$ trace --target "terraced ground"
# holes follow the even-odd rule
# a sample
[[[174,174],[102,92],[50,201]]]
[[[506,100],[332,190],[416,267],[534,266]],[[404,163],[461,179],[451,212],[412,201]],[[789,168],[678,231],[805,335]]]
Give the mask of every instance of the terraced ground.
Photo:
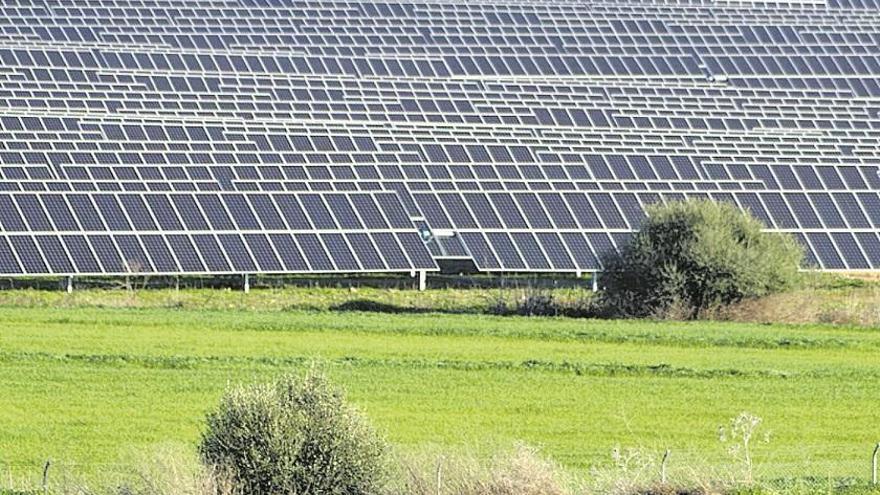
[[[544,452],[577,471],[608,463],[613,447],[636,447],[652,455],[670,447],[682,467],[697,461],[715,466],[729,464],[730,457],[717,435],[718,427],[743,410],[761,416],[773,439],[755,447],[759,472],[769,476],[838,475],[867,477],[870,448],[880,437],[877,402],[880,379],[880,331],[868,327],[796,326],[708,322],[606,321],[465,314],[392,314],[294,310],[59,307],[8,305],[0,311],[0,469],[17,474],[37,472],[47,458],[81,472],[108,471],[128,453],[171,441],[194,445],[205,414],[229,383],[258,380],[319,361],[402,451],[433,447],[487,449],[521,440],[542,447]]]

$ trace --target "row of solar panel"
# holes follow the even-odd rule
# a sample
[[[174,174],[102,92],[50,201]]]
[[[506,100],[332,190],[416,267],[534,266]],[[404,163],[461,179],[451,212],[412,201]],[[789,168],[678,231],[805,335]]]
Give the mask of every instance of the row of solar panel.
[[[623,55],[636,52],[660,53],[695,44],[715,45],[713,52],[740,53],[744,49],[778,52],[806,42],[860,46],[870,43],[870,39],[859,38],[855,32],[847,36],[827,37],[805,36],[790,26],[760,26],[752,19],[742,18],[743,23],[732,29],[706,31],[682,22],[660,24],[641,19],[637,21],[620,21],[609,15],[611,21],[562,25],[562,20],[578,20],[579,16],[559,17],[546,16],[543,22],[530,26],[512,24],[501,26],[489,19],[476,19],[492,23],[492,29],[456,17],[457,24],[413,22],[409,19],[397,18],[398,24],[365,22],[329,24],[318,15],[310,20],[323,28],[303,32],[300,26],[283,22],[291,13],[276,13],[274,31],[269,32],[264,22],[239,22],[234,26],[203,25],[196,28],[185,24],[184,17],[172,27],[132,26],[111,17],[95,15],[87,25],[82,18],[66,16],[64,12],[51,15],[32,14],[26,18],[36,25],[10,26],[17,32],[50,42],[143,44],[146,36],[160,39],[173,49],[226,51],[230,49],[259,48],[277,52],[289,52],[289,46],[304,47],[299,53],[314,55],[329,54],[333,55],[403,53],[426,54],[470,52],[472,48],[482,48],[485,53],[507,53],[510,45],[521,45],[523,53],[541,53],[549,48],[568,54],[590,54],[597,48],[615,46]],[[188,18],[189,22],[204,23],[204,17]],[[595,20],[603,21],[602,13],[590,12]],[[239,20],[256,18],[250,14]],[[118,28],[128,28],[124,33]]]
[[[35,160],[32,165],[23,163],[24,154],[0,151],[0,181],[66,181],[54,190],[95,190],[98,183],[131,182],[145,189],[147,183],[182,181],[189,190],[248,189],[253,187],[243,183],[265,183],[283,190],[286,183],[298,183],[318,189],[381,190],[389,183],[405,182],[413,190],[434,189],[521,189],[525,188],[570,190],[622,189],[626,183],[642,184],[649,189],[718,189],[723,182],[736,189],[805,190],[875,190],[880,188],[880,170],[875,166],[843,166],[773,165],[737,163],[696,163],[689,160],[671,163],[664,157],[632,156],[633,168],[619,155],[612,155],[608,166],[601,157],[589,154],[587,165],[536,164],[522,165],[465,164],[459,165],[353,165],[211,166],[171,166],[87,165],[90,161],[76,159],[83,153],[53,154],[57,160],[64,154],[76,165],[57,163],[53,166],[43,165],[46,157],[27,157]]]
[[[156,99],[157,107],[183,110],[296,111],[348,112],[352,114],[409,112],[437,120],[444,113],[450,118],[460,114],[466,122],[487,110],[531,115],[544,125],[601,125],[609,120],[608,112],[598,111],[585,114],[579,110],[533,113],[547,106],[564,107],[576,104],[601,108],[625,95],[655,96],[662,99],[657,103],[681,110],[697,111],[725,103],[741,114],[736,102],[756,96],[743,88],[761,87],[768,82],[788,91],[789,96],[818,96],[817,91],[824,92],[828,98],[840,92],[860,96],[873,96],[880,92],[880,85],[875,78],[852,75],[834,77],[799,75],[774,78],[727,77],[728,86],[672,86],[669,80],[658,80],[654,86],[624,84],[620,81],[572,82],[566,85],[509,83],[500,87],[496,82],[478,85],[451,79],[415,83],[406,79],[352,80],[348,78],[207,76],[200,73],[149,74],[132,76],[124,72],[105,70],[74,70],[48,66],[44,68],[17,68],[0,85],[7,91],[6,95],[21,98],[30,96],[27,90],[39,89],[54,100],[67,100],[68,105],[84,108],[104,109],[113,101],[130,103]],[[831,100],[828,108],[843,109],[864,107],[864,102]],[[688,99],[688,107],[675,105],[677,97]],[[76,102],[80,95],[88,95],[89,101]],[[764,107],[769,110],[780,109],[769,102]],[[810,115],[810,108],[804,104],[800,111]],[[846,120],[845,115],[834,117]]]
[[[298,192],[365,192],[395,190],[430,191],[653,191],[744,191],[769,190],[762,185],[752,182],[727,181],[714,183],[677,181],[655,182],[628,181],[624,182],[605,181],[597,182],[483,181],[479,182],[419,181],[402,182],[394,181],[379,182],[357,181],[233,181],[222,184],[212,181],[193,182],[180,180],[170,181],[72,181],[64,179],[0,181],[0,192],[40,192],[44,191],[61,192],[207,192],[231,191],[250,192],[277,192],[281,191]]]
[[[619,108],[613,116],[609,110],[588,111],[589,117],[585,125],[576,124],[576,120],[585,113],[581,110],[555,109],[553,118],[542,109],[523,109],[507,106],[481,108],[482,114],[424,114],[413,112],[395,111],[396,104],[370,104],[374,109],[364,113],[354,105],[338,104],[341,108],[312,111],[307,108],[301,112],[281,111],[276,109],[298,105],[286,103],[243,104],[241,110],[233,103],[200,102],[196,103],[154,100],[82,99],[72,93],[64,98],[47,99],[39,96],[44,90],[14,92],[0,103],[11,112],[61,110],[116,113],[142,111],[144,107],[164,108],[153,110],[155,116],[160,115],[165,118],[198,116],[210,120],[220,113],[229,118],[248,120],[256,119],[289,121],[296,120],[327,121],[337,119],[344,121],[370,123],[453,124],[533,126],[545,126],[604,129],[610,127],[623,130],[643,128],[648,130],[736,132],[752,130],[777,129],[831,130],[844,131],[880,128],[880,123],[869,119],[864,108],[850,114],[846,108],[831,108],[841,112],[837,117],[829,118],[812,110],[808,103],[802,103],[807,110],[792,108],[786,112],[770,110],[754,112],[754,116],[740,116],[715,113],[709,116],[689,116],[681,114],[709,112],[681,110],[689,105],[674,102],[651,110]],[[862,96],[880,96],[879,92]]]
[[[575,230],[638,229],[645,216],[644,207],[655,203],[692,198],[703,198],[734,203],[753,214],[770,228],[785,229],[837,229],[856,228],[861,229],[880,228],[880,196],[875,192],[857,194],[843,192],[834,194],[820,193],[720,193],[710,195],[706,193],[679,194],[587,193],[506,194],[498,193],[412,193],[419,209],[432,229],[571,229]]]
[[[554,180],[569,181],[684,180],[688,181],[761,180],[769,187],[788,189],[845,187],[859,189],[880,187],[877,166],[809,166],[797,163],[765,165],[772,160],[768,157],[757,164],[743,159],[726,164],[706,163],[708,156],[620,154],[616,153],[556,152],[540,146],[533,147],[497,144],[399,144],[400,153],[309,153],[150,151],[3,151],[2,148],[25,147],[21,141],[0,146],[0,165],[4,165],[3,178],[20,180],[54,178],[49,166],[73,180],[218,180],[402,180]],[[44,149],[49,141],[33,142]],[[102,142],[104,148],[113,147],[111,142]],[[250,136],[257,142],[266,136]],[[31,166],[27,175],[23,166]]]
[[[0,274],[13,275],[94,275],[202,273],[254,273],[339,272],[436,270],[436,265],[416,232],[401,233],[381,232],[351,232],[347,233],[263,233],[97,235],[21,235],[0,234]]]
[[[4,232],[149,231],[231,231],[414,230],[410,217],[423,216],[431,229],[625,230],[638,229],[644,217],[645,206],[659,202],[692,198],[710,198],[734,203],[749,210],[772,229],[857,229],[880,228],[880,197],[877,192],[851,193],[715,193],[668,194],[646,193],[455,193],[401,193],[403,203],[395,193],[316,194],[312,193],[254,194],[227,193],[217,194],[0,194],[0,227]]]
[[[413,230],[414,226],[395,193],[322,194],[229,194],[122,194],[118,195],[104,194],[34,194],[0,195],[0,228],[5,232],[148,231],[223,231],[246,230],[302,231],[325,230]]]
[[[481,271],[589,272],[602,270],[602,256],[618,249],[625,244],[632,234],[625,232],[608,233],[598,232],[496,232],[464,231],[455,236],[435,239],[428,245],[435,257],[470,257]],[[795,235],[804,248],[807,266],[833,270],[864,270],[880,268],[880,239],[877,232],[838,232],[809,232]]]
[[[355,77],[456,77],[473,75],[496,76],[561,76],[584,75],[609,76],[699,76],[703,74],[696,59],[689,55],[616,56],[598,55],[574,55],[556,56],[543,54],[498,56],[460,55],[445,55],[432,59],[386,58],[369,58],[366,53],[356,53],[309,57],[280,55],[247,55],[152,53],[134,48],[126,52],[82,50],[72,47],[64,52],[42,48],[22,47],[16,50],[0,49],[0,63],[7,67],[60,67],[83,69],[213,72],[257,74],[329,75]],[[872,58],[868,56],[822,56],[821,59],[856,58]]]

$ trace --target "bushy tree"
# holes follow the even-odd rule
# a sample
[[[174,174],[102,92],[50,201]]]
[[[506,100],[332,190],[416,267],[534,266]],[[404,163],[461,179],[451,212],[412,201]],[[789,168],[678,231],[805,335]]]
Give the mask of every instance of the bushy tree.
[[[601,298],[601,310],[609,316],[639,317],[665,315],[675,312],[684,317],[695,318],[706,308],[781,291],[795,283],[803,254],[800,245],[788,234],[764,232],[762,222],[732,205],[706,200],[690,200],[649,207],[647,217],[640,229],[618,253],[611,253],[603,259],[604,269],[600,279],[604,289]]]
[[[236,388],[226,394],[217,410],[209,414],[199,449],[203,461],[228,479],[240,495],[305,495],[316,494],[339,495],[366,495],[380,493],[386,480],[386,445],[358,412],[346,403],[341,392],[332,386],[323,374],[314,370],[303,376],[285,376],[274,383]]]

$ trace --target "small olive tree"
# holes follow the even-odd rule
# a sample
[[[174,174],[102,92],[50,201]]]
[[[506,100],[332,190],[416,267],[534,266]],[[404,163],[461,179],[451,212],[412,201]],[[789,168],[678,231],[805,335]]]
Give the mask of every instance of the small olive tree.
[[[367,495],[380,493],[386,481],[386,445],[358,412],[346,403],[341,392],[330,384],[324,375],[313,370],[304,376],[286,376],[273,383],[235,388],[226,394],[217,410],[209,414],[199,448],[203,462],[227,479],[240,495],[315,494],[346,495]]]
[[[649,207],[647,217],[640,229],[618,253],[609,253],[603,260],[601,311],[607,316],[639,317],[667,315],[677,309],[685,318],[696,318],[705,309],[784,290],[795,283],[803,255],[800,245],[790,235],[764,232],[762,222],[732,205],[706,200],[690,200]]]

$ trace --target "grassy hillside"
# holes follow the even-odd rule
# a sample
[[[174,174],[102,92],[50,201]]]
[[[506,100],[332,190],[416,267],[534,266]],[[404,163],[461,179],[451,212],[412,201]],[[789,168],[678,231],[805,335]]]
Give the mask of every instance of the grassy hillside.
[[[870,448],[880,437],[876,399],[880,373],[880,332],[870,328],[701,322],[608,321],[445,314],[389,314],[294,310],[276,311],[147,308],[43,307],[33,304],[29,307],[9,306],[0,309],[0,467],[15,473],[36,472],[47,457],[59,465],[78,462],[77,471],[107,471],[130,451],[169,441],[196,442],[205,410],[214,405],[227,383],[260,380],[318,359],[392,441],[407,451],[434,445],[480,448],[522,440],[542,447],[546,453],[570,467],[583,470],[608,461],[613,447],[635,447],[652,455],[670,447],[681,465],[687,459],[715,465],[730,463],[726,447],[718,441],[717,428],[743,410],[760,415],[773,435],[770,444],[755,446],[759,470],[768,475],[833,475],[868,476]]]

